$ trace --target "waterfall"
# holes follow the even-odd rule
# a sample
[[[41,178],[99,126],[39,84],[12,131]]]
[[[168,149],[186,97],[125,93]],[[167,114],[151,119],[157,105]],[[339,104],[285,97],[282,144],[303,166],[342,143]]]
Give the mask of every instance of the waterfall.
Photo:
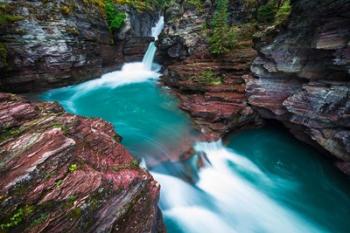
[[[159,36],[164,27],[164,17],[162,16],[161,15],[158,21],[155,26],[151,29],[151,36],[155,38],[155,40],[158,40],[158,36]]]
[[[101,78],[85,82],[74,87],[75,94],[68,100],[67,104],[70,104],[72,109],[74,109],[73,102],[76,98],[93,89],[101,87],[114,88],[125,85],[136,83],[144,82],[150,80],[155,80],[159,78],[160,74],[158,73],[159,69],[157,70],[156,68],[152,69],[153,62],[156,51],[156,47],[154,42],[151,42],[149,45],[142,62],[125,63],[121,70],[115,71],[102,75]],[[163,28],[164,24],[164,18],[165,17],[161,16],[156,24],[151,30],[152,31],[151,36],[157,39]]]
[[[146,69],[151,70],[154,58],[156,51],[156,47],[154,42],[151,42],[149,45],[147,50],[143,58],[142,62],[144,65]]]
[[[152,67],[152,65],[156,51],[156,49],[155,42],[151,42],[149,45],[147,50],[143,58],[142,62],[145,66],[147,70],[148,69],[150,70]],[[158,37],[162,30],[164,26],[164,17],[162,16],[161,15],[158,21],[155,26],[151,29],[151,36],[155,38],[155,41],[157,41]]]

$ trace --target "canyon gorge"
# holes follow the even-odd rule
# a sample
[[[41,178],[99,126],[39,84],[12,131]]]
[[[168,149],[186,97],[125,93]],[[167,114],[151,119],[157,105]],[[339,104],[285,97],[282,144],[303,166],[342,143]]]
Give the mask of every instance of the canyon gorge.
[[[224,0],[120,1],[60,0],[6,1],[0,4],[0,209],[0,232],[75,232],[176,233],[223,232],[347,232],[350,197],[349,177],[350,171],[350,0],[298,0],[272,1]],[[273,9],[273,20],[268,10]],[[336,213],[331,218],[328,211]]]

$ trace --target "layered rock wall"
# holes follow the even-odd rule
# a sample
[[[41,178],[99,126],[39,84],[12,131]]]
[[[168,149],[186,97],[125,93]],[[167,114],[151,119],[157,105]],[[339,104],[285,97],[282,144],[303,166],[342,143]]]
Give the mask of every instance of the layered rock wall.
[[[120,137],[115,134],[111,125],[99,119],[89,119],[65,113],[60,106],[54,103],[32,103],[21,97],[9,94],[0,93],[0,178],[0,228],[2,232],[94,232],[157,233],[164,232],[160,210],[157,206],[159,195],[159,185],[148,172],[140,168],[138,164],[120,143]]]
[[[58,86],[63,86],[99,77],[103,73],[111,69],[117,69],[126,61],[140,60],[148,45],[151,28],[157,19],[158,14],[154,12],[139,13],[131,7],[123,6],[123,10],[127,15],[127,19],[123,28],[114,35],[110,32],[106,23],[103,7],[97,5],[97,1],[72,0],[44,1],[39,0],[31,1],[12,1],[6,0],[0,7],[8,19],[6,24],[0,23],[0,76],[0,89],[4,91],[19,92],[35,91]]]
[[[214,8],[210,1],[205,1],[203,8],[199,9],[184,2],[178,1],[179,2],[167,10],[166,19],[166,26],[163,33],[160,38],[158,46],[160,51],[159,54],[167,67],[162,79],[165,84],[173,88],[180,100],[180,107],[191,115],[198,128],[210,139],[216,139],[234,129],[259,124],[257,116],[247,103],[247,99],[245,95],[245,84],[242,76],[250,73],[249,67],[256,54],[252,47],[252,43],[250,40],[242,41],[240,45],[230,53],[222,56],[214,56],[209,52],[207,40],[208,36],[206,26],[209,22]]]
[[[345,0],[323,0],[316,1],[292,0],[293,8],[288,25],[278,31],[270,29],[256,41],[256,48],[259,53],[252,66],[254,77],[246,77],[249,102],[264,118],[276,119],[284,123],[299,138],[313,145],[334,156],[338,161],[338,165],[345,171],[350,172],[349,166],[350,158],[350,26],[350,2]],[[277,33],[277,36],[270,36]]]

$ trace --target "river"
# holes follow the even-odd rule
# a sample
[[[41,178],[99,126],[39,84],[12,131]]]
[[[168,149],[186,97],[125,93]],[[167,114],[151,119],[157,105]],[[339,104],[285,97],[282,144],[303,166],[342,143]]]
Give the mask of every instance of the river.
[[[198,133],[192,126],[190,118],[177,108],[177,101],[167,88],[159,85],[159,65],[152,63],[157,48],[151,43],[142,62],[126,63],[121,70],[108,73],[97,79],[73,86],[50,90],[40,95],[42,100],[58,101],[68,112],[90,117],[99,117],[111,123],[123,138],[122,142],[134,156],[140,159],[143,167],[148,167],[152,174],[161,184],[161,198],[160,203],[168,233],[263,233],[350,232],[350,190],[349,179],[338,172],[321,154],[290,136],[285,130],[275,126],[242,131],[231,135],[223,141],[211,142],[202,142],[197,138]],[[178,162],[179,154],[193,145],[194,149],[193,156],[186,160]],[[151,32],[154,37],[158,36],[164,23],[161,19]]]

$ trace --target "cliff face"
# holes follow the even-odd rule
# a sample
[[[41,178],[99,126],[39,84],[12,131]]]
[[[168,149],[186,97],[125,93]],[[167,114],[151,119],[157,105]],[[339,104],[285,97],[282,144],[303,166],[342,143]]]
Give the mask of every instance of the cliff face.
[[[207,40],[208,35],[205,28],[212,15],[214,7],[210,1],[206,1],[201,8],[188,4],[186,1],[177,1],[177,3],[167,10],[165,15],[166,25],[158,44],[160,57],[167,68],[162,79],[164,83],[172,88],[180,99],[180,108],[189,113],[200,130],[211,139],[216,139],[234,129],[249,125],[260,124],[257,116],[247,103],[247,99],[245,95],[245,84],[242,76],[250,73],[249,67],[256,54],[250,40],[243,41],[233,52],[222,56],[214,56],[209,52]],[[236,18],[235,12],[231,12],[233,21],[242,16],[240,13]]]
[[[114,133],[111,125],[99,119],[89,119],[65,113],[56,103],[32,103],[23,98],[10,94],[0,93],[0,159],[0,199],[1,203],[0,224],[1,231],[20,232],[121,232],[129,233],[165,232],[157,205],[159,194],[159,185],[147,171],[139,168],[138,164],[120,143],[119,136]]]
[[[98,77],[107,69],[119,67],[125,60],[129,61],[139,59],[146,49],[150,38],[147,38],[153,23],[156,19],[157,14],[151,13],[139,13],[129,7],[124,7],[127,14],[126,25],[119,34],[113,35],[109,30],[105,20],[104,9],[95,4],[99,1],[68,0],[48,1],[34,0],[36,1],[6,1],[0,5],[0,9],[6,23],[0,23],[0,88],[5,91],[18,92],[28,92],[58,86],[62,86]],[[140,22],[144,22],[141,26]]]
[[[324,150],[335,156],[338,160],[338,165],[343,171],[350,172],[350,26],[350,2],[345,0],[323,0],[316,1],[294,0],[292,13],[287,26],[278,32],[271,30],[256,41],[256,46],[259,53],[252,66],[254,77],[246,77],[249,102],[263,117],[281,121],[299,138]],[[270,36],[277,33],[276,37]]]

